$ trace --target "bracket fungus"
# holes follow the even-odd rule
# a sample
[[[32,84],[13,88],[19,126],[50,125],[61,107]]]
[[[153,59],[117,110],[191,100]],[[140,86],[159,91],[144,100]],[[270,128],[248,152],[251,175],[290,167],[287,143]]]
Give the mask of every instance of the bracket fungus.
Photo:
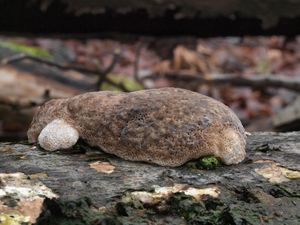
[[[89,145],[99,147],[104,151],[118,156],[126,160],[150,162],[165,166],[179,166],[190,160],[198,158],[202,156],[211,155],[218,157],[225,164],[237,164],[245,158],[245,131],[240,121],[233,111],[222,103],[211,98],[191,91],[175,88],[161,88],[125,93],[119,93],[106,91],[85,93],[71,98],[51,100],[40,107],[34,118],[28,131],[28,138],[31,143],[38,142],[44,149],[52,151],[71,148],[80,137]]]

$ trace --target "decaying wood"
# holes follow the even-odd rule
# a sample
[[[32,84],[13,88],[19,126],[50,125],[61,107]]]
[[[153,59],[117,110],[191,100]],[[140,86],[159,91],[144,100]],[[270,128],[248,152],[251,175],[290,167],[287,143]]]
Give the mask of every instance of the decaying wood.
[[[41,223],[47,221],[51,224],[49,215],[56,216],[56,221],[78,221],[93,214],[99,223],[90,222],[84,224],[103,224],[98,221],[108,220],[113,224],[232,224],[240,225],[245,224],[282,224],[297,225],[300,221],[299,213],[300,207],[300,164],[300,132],[291,133],[254,133],[247,138],[247,156],[245,161],[239,165],[218,167],[214,170],[203,170],[193,167],[191,163],[177,168],[162,167],[150,164],[126,161],[104,153],[99,150],[91,149],[84,145],[78,145],[78,153],[64,152],[49,153],[42,150],[38,147],[23,143],[0,143],[0,173],[14,173],[19,172],[29,175],[28,179],[37,179],[53,191],[63,202],[47,199],[44,203],[44,210],[49,210],[38,219]],[[95,209],[101,207],[99,211],[82,211],[77,208],[84,207],[91,208],[91,201]],[[92,201],[85,199],[77,200],[83,197],[88,197]],[[0,190],[6,184],[0,183]],[[68,208],[62,210],[63,206]]]
[[[279,131],[300,130],[300,97],[298,97],[295,101],[288,106],[277,113],[273,118],[273,123],[275,127],[278,131]]]
[[[229,84],[235,86],[244,86],[263,89],[267,87],[276,88],[282,88],[296,92],[300,92],[300,79],[296,77],[297,78],[288,78],[284,76],[280,75],[252,75],[248,77],[226,74],[210,74],[206,76],[202,75],[192,75],[176,73],[169,73],[165,74],[152,75],[142,78],[145,79],[157,79],[161,77],[164,77],[171,80],[178,81],[186,82],[195,84],[196,83],[200,85],[203,84],[220,85]]]

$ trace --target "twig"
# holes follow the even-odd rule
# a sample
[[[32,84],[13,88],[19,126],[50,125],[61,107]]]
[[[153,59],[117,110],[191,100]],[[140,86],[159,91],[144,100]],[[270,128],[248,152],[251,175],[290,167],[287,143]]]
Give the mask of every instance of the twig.
[[[107,82],[107,77],[109,73],[113,70],[115,66],[118,62],[121,56],[121,50],[117,48],[114,52],[114,55],[112,61],[108,67],[104,69],[98,68],[96,70],[92,70],[72,65],[66,65],[60,64],[44,58],[41,58],[24,54],[25,53],[16,54],[12,56],[5,58],[1,60],[1,64],[4,65],[10,64],[27,59],[44,64],[55,67],[62,70],[74,70],[83,73],[83,74],[97,76],[98,78],[94,88],[94,90],[98,91],[101,87],[102,82]],[[121,85],[117,84],[110,80],[110,84],[114,85],[114,86],[118,87]],[[69,83],[73,84],[73,83],[77,85],[78,87],[77,83],[68,78],[70,81]],[[122,90],[128,91],[124,86]]]
[[[100,90],[103,83],[108,81],[107,77],[112,70],[113,70],[115,66],[119,61],[121,57],[121,49],[116,49],[114,52],[113,58],[112,61],[108,67],[102,71],[98,73],[98,80],[96,84],[96,90]],[[119,85],[115,84],[111,81],[111,84],[117,86]]]
[[[91,70],[75,66],[63,65],[49,60],[28,55],[22,53],[18,54],[2,59],[0,62],[1,65],[5,65],[20,61],[27,59],[44,64],[55,67],[62,70],[74,70],[84,73],[82,74],[95,75],[99,78],[96,83],[94,89],[98,91],[100,89],[103,82],[106,82],[118,88],[123,91],[128,91],[126,87],[122,84],[115,83],[106,76],[112,71],[119,60],[121,55],[121,50],[117,48],[114,52],[113,58],[109,66],[104,69],[103,70],[99,68],[96,70]],[[29,109],[43,104],[50,99],[50,90],[46,90],[42,97],[42,100],[39,102],[29,101],[28,103],[22,104],[18,102],[12,102],[0,100],[0,105],[4,105],[10,107],[14,110],[19,111],[25,109]],[[65,84],[66,83],[76,84],[78,83],[69,78],[62,79],[62,77],[60,77],[59,81],[63,80]]]
[[[161,75],[151,75],[144,78],[145,79],[157,79],[161,77],[164,77],[171,80],[178,80],[188,82],[196,82],[200,84],[209,84],[218,85],[231,84],[237,86],[247,86],[255,88],[259,88],[263,89],[268,87],[277,88],[284,88],[293,91],[300,92],[300,79],[294,79],[285,77],[281,75],[270,75],[266,76],[260,75],[254,75],[247,77],[238,76],[234,75],[220,74],[212,74],[207,77],[209,78],[199,75],[192,75],[172,73],[168,73]]]
[[[97,70],[86,69],[86,68],[73,65],[66,65],[55,62],[52,61],[44,58],[41,58],[25,54],[24,53],[16,54],[12,56],[2,59],[1,62],[2,65],[10,64],[27,59],[28,59],[44,64],[55,67],[62,70],[75,70],[79,72],[81,72],[85,74],[100,75],[109,73],[113,68],[118,61],[120,56],[120,49],[116,49],[114,53],[114,56],[111,64],[106,68],[102,70],[98,67]]]
[[[62,70],[75,70],[89,75],[91,74],[95,74],[102,73],[102,71],[86,69],[86,68],[76,66],[72,65],[73,66],[60,64],[47,59],[28,55],[23,53],[19,53],[21,54],[16,54],[9,57],[5,58],[1,60],[1,64],[4,65],[11,64],[16,62],[26,60],[24,59],[29,59],[33,61],[41,63],[46,65],[55,67]]]
[[[137,46],[135,59],[134,66],[134,79],[138,82],[140,82],[139,73],[139,68],[140,56],[143,49],[143,43],[140,42]]]

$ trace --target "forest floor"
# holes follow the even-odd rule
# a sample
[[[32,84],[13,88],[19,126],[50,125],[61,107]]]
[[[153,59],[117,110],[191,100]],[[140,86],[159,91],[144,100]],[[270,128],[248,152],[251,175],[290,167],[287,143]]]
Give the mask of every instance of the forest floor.
[[[219,85],[190,81],[184,81],[185,77],[193,77],[213,80],[216,74],[222,78],[234,75],[245,78],[283,77],[300,81],[300,37],[288,38],[280,36],[264,37],[239,37],[205,38],[183,37],[174,38],[168,37],[129,37],[125,36],[103,39],[75,39],[7,37],[0,37],[0,48],[8,48],[23,52],[26,45],[25,52],[50,57],[53,61],[72,66],[81,66],[88,69],[95,70],[109,65],[116,50],[121,50],[120,58],[110,72],[112,79],[118,80],[122,77],[143,80],[143,86],[134,83],[132,90],[144,88],[156,88],[168,86],[180,87],[196,91],[220,100],[234,110],[244,125],[247,131],[266,131],[275,130],[271,118],[282,109],[294,101],[300,94],[283,88],[262,86],[238,85],[229,82]],[[10,131],[16,129],[0,122],[0,133],[6,133],[5,129]],[[102,90],[115,90],[109,86],[101,86]],[[166,74],[181,75],[171,79]]]

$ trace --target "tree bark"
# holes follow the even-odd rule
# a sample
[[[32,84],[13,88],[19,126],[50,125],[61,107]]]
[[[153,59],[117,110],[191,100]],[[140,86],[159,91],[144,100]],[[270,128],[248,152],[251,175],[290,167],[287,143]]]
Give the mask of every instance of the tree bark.
[[[6,174],[19,172],[29,175],[28,179],[38,179],[60,197],[56,199],[45,198],[43,211],[37,220],[37,224],[104,224],[240,224],[282,224],[297,225],[300,221],[299,213],[300,209],[300,164],[300,131],[289,133],[254,133],[247,138],[247,156],[244,162],[237,165],[217,167],[213,170],[198,169],[193,162],[177,168],[162,167],[146,163],[126,161],[82,144],[76,145],[77,152],[47,152],[35,146],[24,143],[0,143],[0,173]],[[158,186],[172,192],[167,195],[161,196]],[[215,190],[214,194],[198,194],[208,188]],[[192,197],[185,190],[192,190],[201,198]],[[6,182],[0,182],[0,193]]]

